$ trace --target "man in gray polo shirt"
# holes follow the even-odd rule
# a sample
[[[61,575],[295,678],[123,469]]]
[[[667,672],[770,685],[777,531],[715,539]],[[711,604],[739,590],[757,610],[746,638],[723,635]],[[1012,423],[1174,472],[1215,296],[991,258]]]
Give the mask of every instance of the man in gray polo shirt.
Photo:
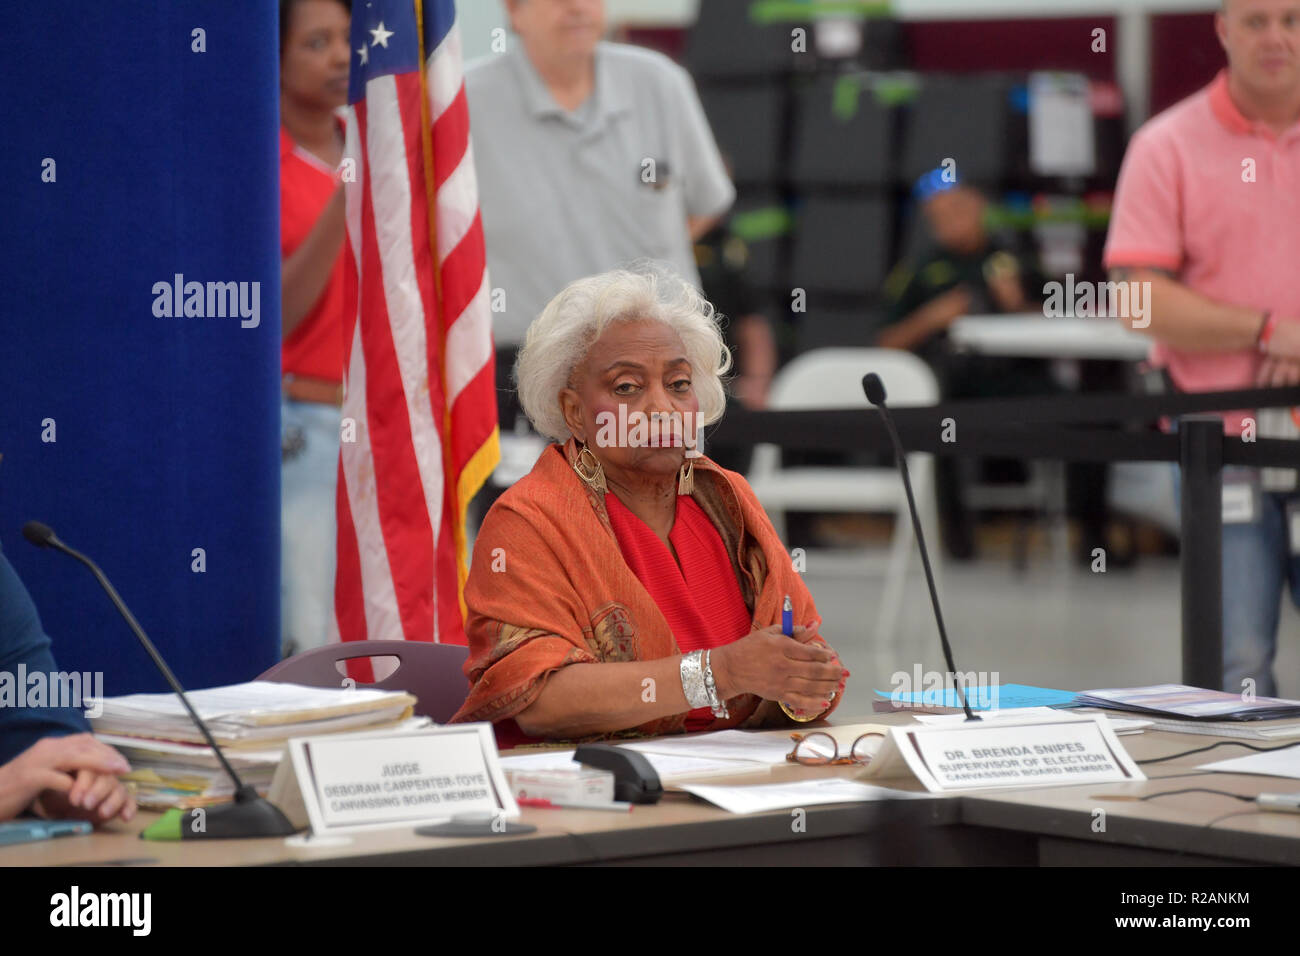
[[[631,46],[601,42],[604,25],[603,0],[505,0],[513,29],[508,51],[476,61],[466,70],[466,86],[494,309],[494,333],[500,359],[509,362],[533,319],[568,282],[645,257],[662,261],[699,287],[691,244],[728,210],[736,196],[688,73],[661,54]],[[503,408],[503,432],[514,417]]]

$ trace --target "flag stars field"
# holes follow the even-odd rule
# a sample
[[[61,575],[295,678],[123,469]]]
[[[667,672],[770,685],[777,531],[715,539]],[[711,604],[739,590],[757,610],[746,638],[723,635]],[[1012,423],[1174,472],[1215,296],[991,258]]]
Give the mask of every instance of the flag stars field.
[[[371,46],[381,46],[387,49],[388,45],[388,39],[395,34],[391,31],[386,30],[382,19],[377,27],[369,30],[373,38]]]

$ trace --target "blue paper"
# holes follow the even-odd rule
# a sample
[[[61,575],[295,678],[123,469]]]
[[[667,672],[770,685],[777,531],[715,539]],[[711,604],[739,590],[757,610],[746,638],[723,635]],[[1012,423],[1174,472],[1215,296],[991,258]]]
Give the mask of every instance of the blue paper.
[[[1018,684],[1008,684],[996,686],[981,686],[964,688],[966,699],[972,710],[1010,709],[1033,707],[1058,707],[1070,705],[1077,695],[1073,692]],[[890,700],[898,704],[909,704],[915,706],[961,708],[954,688],[948,687],[941,691],[937,688],[911,692],[896,692],[874,691],[879,697]]]

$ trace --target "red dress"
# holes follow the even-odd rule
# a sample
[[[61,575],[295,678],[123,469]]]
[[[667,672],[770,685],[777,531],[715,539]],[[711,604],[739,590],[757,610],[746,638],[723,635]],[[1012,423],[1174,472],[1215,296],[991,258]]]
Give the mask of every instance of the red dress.
[[[663,614],[682,653],[713,648],[733,642],[752,631],[752,618],[721,536],[701,507],[690,496],[678,496],[675,522],[668,536],[677,554],[678,561],[662,540],[611,492],[605,498],[608,515],[625,561]],[[709,707],[692,709],[685,725],[688,732],[701,729],[715,720]]]

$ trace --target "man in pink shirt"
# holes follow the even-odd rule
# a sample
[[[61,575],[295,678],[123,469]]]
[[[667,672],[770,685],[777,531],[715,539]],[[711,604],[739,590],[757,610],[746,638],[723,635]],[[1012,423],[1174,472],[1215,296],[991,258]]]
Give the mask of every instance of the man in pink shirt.
[[[1215,25],[1229,64],[1209,86],[1146,123],[1132,138],[1120,176],[1104,260],[1114,280],[1150,282],[1145,319],[1133,324],[1153,337],[1152,363],[1165,368],[1175,387],[1188,392],[1300,383],[1300,0],[1224,0]],[[1246,485],[1250,519],[1224,525],[1224,690],[1239,691],[1250,687],[1263,696],[1277,692],[1272,669],[1282,586],[1289,583],[1293,600],[1300,606],[1300,541],[1290,541],[1288,509],[1300,506],[1292,472],[1262,486],[1256,471],[1225,469],[1225,484]],[[1225,414],[1225,431],[1239,435],[1258,414],[1250,410]]]

